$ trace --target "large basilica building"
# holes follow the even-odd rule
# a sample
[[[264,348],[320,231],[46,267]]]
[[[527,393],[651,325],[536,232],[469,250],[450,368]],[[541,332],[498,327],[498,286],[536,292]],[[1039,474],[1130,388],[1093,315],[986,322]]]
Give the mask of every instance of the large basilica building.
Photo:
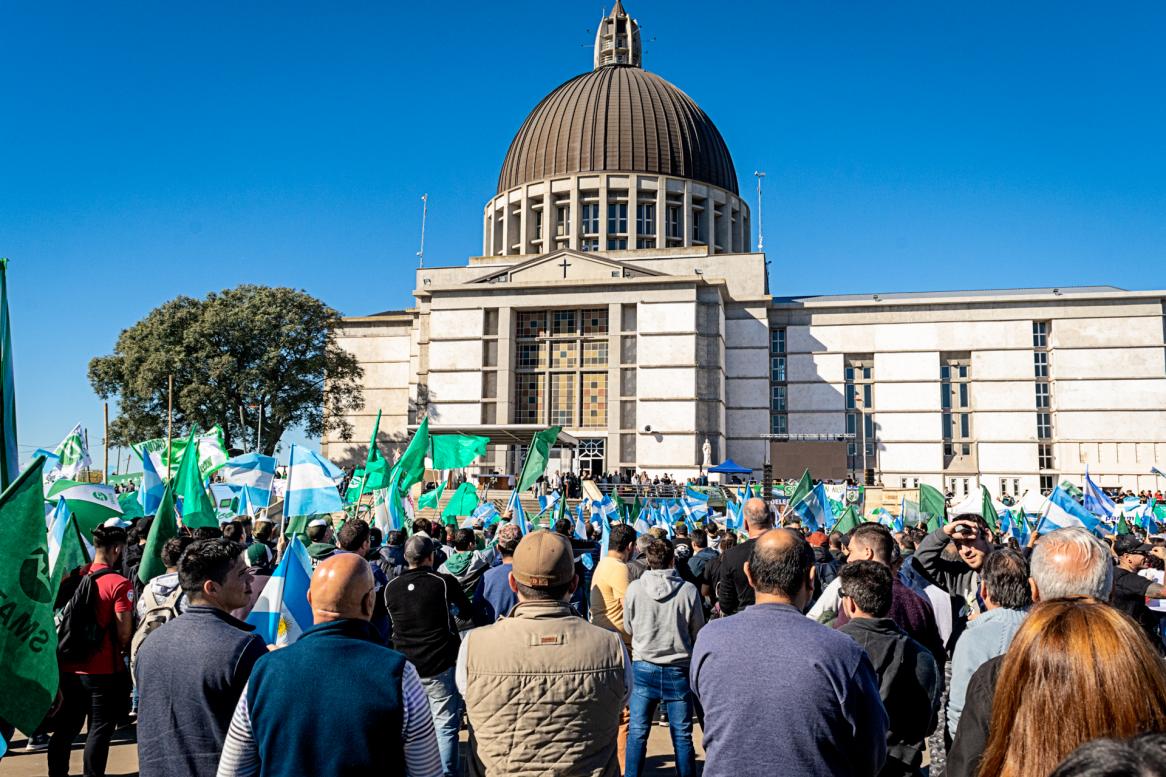
[[[385,448],[402,443],[425,413],[432,431],[486,434],[492,440],[481,470],[516,473],[532,431],[560,424],[560,467],[592,473],[633,470],[690,477],[704,466],[706,440],[714,463],[729,458],[761,475],[790,476],[809,464],[816,476],[847,477],[888,488],[915,488],[921,481],[963,495],[983,484],[996,495],[1048,489],[1065,477],[1078,481],[1086,468],[1102,485],[1152,489],[1151,466],[1166,467],[1166,291],[1131,292],[1108,286],[790,297],[773,288],[765,255],[751,245],[751,217],[729,149],[711,119],[679,88],[643,68],[639,27],[618,2],[596,32],[593,69],[565,82],[540,101],[522,123],[503,161],[496,190],[484,206],[482,253],[456,265],[418,268],[411,308],[346,319],[340,342],[364,367],[366,409],[353,417],[353,440],[324,439],[324,453],[338,463],[361,463],[378,409]]]

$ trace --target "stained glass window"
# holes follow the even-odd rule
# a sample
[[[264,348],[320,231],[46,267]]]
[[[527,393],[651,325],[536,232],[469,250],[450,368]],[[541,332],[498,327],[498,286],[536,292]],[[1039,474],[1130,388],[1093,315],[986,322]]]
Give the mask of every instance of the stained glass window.
[[[551,381],[550,424],[570,427],[574,425],[575,389],[576,376],[572,374],[552,374]]]
[[[551,360],[550,365],[552,369],[568,369],[577,367],[578,355],[578,341],[574,340],[557,340],[551,342]]]
[[[605,427],[607,423],[607,373],[583,373],[582,378],[582,412],[581,427]]]

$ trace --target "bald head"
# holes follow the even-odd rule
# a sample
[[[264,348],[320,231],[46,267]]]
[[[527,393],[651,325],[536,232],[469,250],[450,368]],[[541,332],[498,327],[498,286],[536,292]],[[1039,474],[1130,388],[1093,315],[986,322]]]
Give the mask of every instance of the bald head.
[[[760,498],[751,498],[745,502],[742,512],[746,523],[746,530],[752,537],[773,527],[773,517],[766,502]]]
[[[800,608],[804,606],[812,590],[813,551],[806,540],[797,532],[787,529],[771,529],[756,539],[746,566],[746,574],[757,595],[757,602],[772,601],[792,604]]]
[[[1039,538],[1034,548],[1030,561],[1030,583],[1033,599],[1038,601],[1080,595],[1090,596],[1103,600],[1109,600],[1113,584],[1113,568],[1107,548],[1087,530],[1080,526],[1055,530]]]
[[[320,563],[312,575],[308,598],[313,611],[314,624],[344,619],[370,620],[374,602],[374,578],[368,563],[356,553],[337,553]]]

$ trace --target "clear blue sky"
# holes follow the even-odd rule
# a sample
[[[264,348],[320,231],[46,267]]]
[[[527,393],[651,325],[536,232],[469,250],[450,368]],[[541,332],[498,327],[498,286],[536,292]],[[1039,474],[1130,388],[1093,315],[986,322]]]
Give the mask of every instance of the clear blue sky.
[[[599,2],[501,2],[405,3],[6,3],[0,14],[0,256],[8,256],[22,450],[55,444],[76,421],[87,424],[95,454],[100,446],[100,404],[85,379],[88,359],[111,351],[118,333],[165,300],[249,282],[304,288],[348,315],[409,305],[423,191],[431,196],[426,255],[432,264],[453,264],[481,251],[481,208],[494,191],[499,164],[523,117],[552,87],[589,68]],[[1166,262],[1166,4],[1156,2],[821,3],[629,0],[627,8],[644,26],[644,65],[686,90],[716,121],[734,157],[743,189],[753,186],[753,169],[767,170],[765,229],[777,294],[1109,283],[1130,288],[1163,287]]]

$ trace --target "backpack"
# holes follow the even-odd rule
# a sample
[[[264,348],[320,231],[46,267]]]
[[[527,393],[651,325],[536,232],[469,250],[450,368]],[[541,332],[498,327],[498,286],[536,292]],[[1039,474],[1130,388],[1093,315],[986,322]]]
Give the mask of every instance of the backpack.
[[[107,568],[97,572],[83,575],[77,574],[72,575],[62,583],[61,597],[68,596],[67,600],[55,616],[58,641],[58,657],[64,661],[77,662],[86,660],[98,651],[106,637],[105,632],[97,623],[96,612],[98,601],[98,589],[95,580],[116,570]],[[71,593],[67,593],[66,587],[72,587]]]
[[[152,603],[145,610],[133,635],[130,646],[130,671],[136,687],[136,660],[140,646],[149,635],[159,627],[178,616],[178,604],[184,593],[183,589],[179,585],[168,596],[159,601],[150,588],[142,596],[149,596]]]

